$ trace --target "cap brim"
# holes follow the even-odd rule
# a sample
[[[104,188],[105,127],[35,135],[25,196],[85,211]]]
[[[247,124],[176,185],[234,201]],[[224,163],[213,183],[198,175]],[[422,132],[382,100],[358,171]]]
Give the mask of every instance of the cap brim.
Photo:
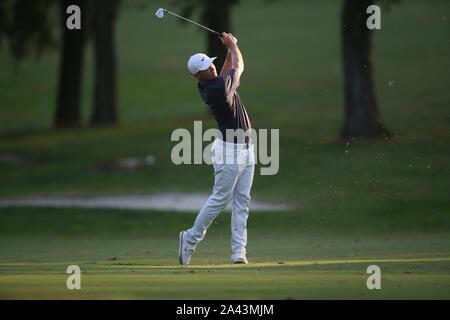
[[[210,58],[206,61],[205,62],[202,67],[199,71],[203,71],[208,69],[211,65],[213,62],[217,57],[212,57]]]

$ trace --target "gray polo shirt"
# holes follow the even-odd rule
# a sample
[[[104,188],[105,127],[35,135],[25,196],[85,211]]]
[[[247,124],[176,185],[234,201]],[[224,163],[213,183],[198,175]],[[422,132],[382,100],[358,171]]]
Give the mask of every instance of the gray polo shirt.
[[[222,134],[223,140],[226,140],[226,129],[241,129],[245,132],[251,129],[251,124],[245,108],[239,95],[236,90],[240,83],[239,78],[235,69],[231,69],[227,74],[218,77],[205,83],[198,83],[198,88],[201,96],[204,101],[210,108],[217,123],[218,127]],[[235,137],[234,141],[227,141],[236,143],[238,142]],[[245,141],[248,141],[247,136]]]

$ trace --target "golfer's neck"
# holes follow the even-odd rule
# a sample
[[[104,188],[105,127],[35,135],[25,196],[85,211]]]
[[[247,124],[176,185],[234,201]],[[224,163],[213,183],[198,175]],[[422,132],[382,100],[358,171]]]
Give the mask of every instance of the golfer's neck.
[[[204,84],[210,81],[216,80],[218,77],[219,76],[216,76],[209,79],[201,80],[198,81],[202,84]]]

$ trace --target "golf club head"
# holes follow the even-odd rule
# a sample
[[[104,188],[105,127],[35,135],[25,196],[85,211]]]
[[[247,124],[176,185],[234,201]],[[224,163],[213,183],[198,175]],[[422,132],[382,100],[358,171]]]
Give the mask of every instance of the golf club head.
[[[160,8],[156,11],[155,15],[159,18],[161,19],[164,18],[164,9],[162,8]]]

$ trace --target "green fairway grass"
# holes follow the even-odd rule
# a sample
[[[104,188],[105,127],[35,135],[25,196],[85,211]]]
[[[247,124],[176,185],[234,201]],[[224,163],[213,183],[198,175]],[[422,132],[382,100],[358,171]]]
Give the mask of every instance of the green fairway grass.
[[[19,299],[255,299],[450,299],[450,236],[448,232],[429,233],[420,231],[398,232],[380,232],[370,228],[349,233],[338,228],[314,226],[312,221],[299,222],[292,213],[253,213],[249,221],[248,266],[230,264],[229,214],[224,213],[213,223],[204,242],[199,245],[190,266],[178,266],[178,232],[191,224],[195,215],[190,213],[114,210],[54,209],[13,208],[0,212],[0,298]],[[367,266],[374,264],[381,268],[382,290],[367,290]],[[81,290],[66,289],[67,267],[74,264],[81,268]]]
[[[55,208],[0,207],[0,299],[11,299],[120,299],[450,299],[450,132],[449,128],[450,84],[449,0],[408,0],[382,14],[382,29],[373,33],[375,81],[383,121],[394,134],[389,140],[343,142],[339,138],[344,112],[340,38],[340,1],[319,0],[313,2],[290,0],[271,1],[244,0],[234,9],[233,26],[245,59],[246,70],[242,77],[239,91],[255,128],[280,128],[280,169],[276,176],[261,176],[257,164],[251,199],[296,205],[294,209],[276,212],[251,212],[248,222],[249,241],[248,248],[249,266],[230,265],[230,213],[224,213],[215,220],[188,267],[177,266],[178,232],[192,226],[196,213],[188,212]],[[83,89],[83,128],[52,131],[59,62],[57,52],[45,52],[40,59],[29,58],[17,67],[3,46],[0,53],[0,155],[13,154],[21,159],[15,163],[0,162],[0,199],[42,196],[85,196],[171,192],[210,192],[213,182],[212,167],[207,165],[174,165],[171,160],[171,133],[178,128],[186,128],[192,132],[194,120],[202,120],[204,129],[216,127],[185,68],[188,55],[205,50],[204,33],[171,17],[162,20],[154,18],[154,10],[168,5],[163,1],[152,1],[146,11],[129,5],[131,1],[125,1],[117,25],[119,111],[121,122],[116,126],[92,127],[88,125],[93,95],[93,54],[91,44],[86,53]],[[104,170],[107,165],[120,158],[155,156],[156,163],[131,172]],[[66,289],[66,268],[72,264],[80,265],[82,273],[82,290]],[[382,290],[368,290],[366,268],[372,264],[379,265],[382,273]]]
[[[139,263],[109,264],[103,261],[92,264],[75,260],[51,263],[0,264],[0,298],[15,299],[192,299],[422,299],[448,299],[450,295],[450,277],[448,273],[450,258],[429,259],[424,258],[388,260],[372,259],[354,261],[349,259],[320,262],[316,260],[311,261],[291,262],[282,265],[275,263],[253,263],[247,266],[219,265],[211,265],[184,267],[146,265],[144,261]],[[366,281],[369,275],[365,273],[367,267],[373,264],[380,265],[382,272],[382,290],[367,290]],[[65,285],[67,277],[65,270],[70,264],[78,264],[81,269],[81,290],[68,290]]]

